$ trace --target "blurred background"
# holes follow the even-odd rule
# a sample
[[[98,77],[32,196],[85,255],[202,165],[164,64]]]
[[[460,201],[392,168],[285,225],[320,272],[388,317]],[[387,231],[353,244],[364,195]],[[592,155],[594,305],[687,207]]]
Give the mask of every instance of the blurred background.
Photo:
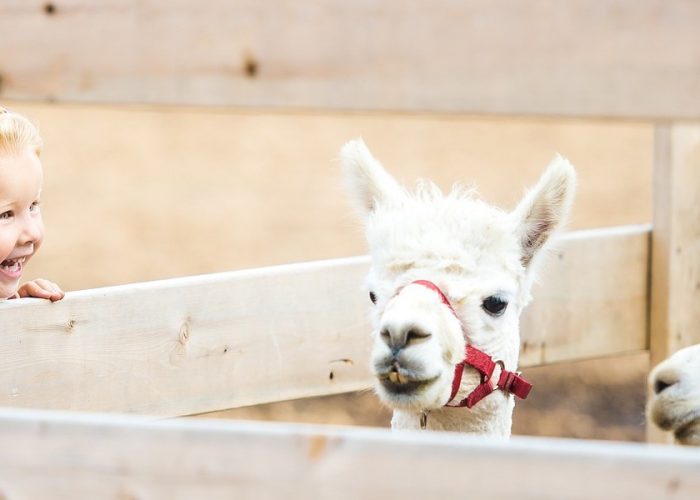
[[[363,137],[377,158],[400,180],[411,187],[418,178],[430,178],[447,191],[454,183],[475,184],[485,200],[510,209],[557,152],[569,158],[579,171],[579,186],[569,230],[651,222],[653,123],[665,114],[663,96],[697,90],[698,30],[686,19],[700,19],[700,7],[696,2],[568,1],[312,1],[58,0],[50,2],[10,0],[0,3],[0,103],[38,123],[45,141],[43,210],[46,226],[46,243],[30,265],[26,277],[46,277],[72,290],[270,265],[364,254],[364,236],[344,197],[337,161],[338,149],[350,138]],[[532,398],[516,406],[514,433],[641,441],[644,437],[644,379],[649,367],[648,355],[631,353],[627,357],[529,369],[526,375],[536,383]],[[369,392],[218,412],[215,416],[385,426],[390,416]],[[693,115],[697,109],[673,109],[675,116]],[[661,96],[658,101],[638,98],[651,93]]]

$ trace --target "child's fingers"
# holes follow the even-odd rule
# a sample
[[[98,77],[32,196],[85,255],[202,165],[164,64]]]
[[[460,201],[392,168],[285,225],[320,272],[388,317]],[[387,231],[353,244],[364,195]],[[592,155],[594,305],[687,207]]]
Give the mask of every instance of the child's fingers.
[[[43,289],[40,285],[35,282],[29,282],[24,284],[18,289],[18,293],[20,297],[32,297],[49,299],[53,292],[48,291]]]
[[[65,295],[58,285],[48,280],[42,279],[38,279],[34,281],[45,291],[50,293],[49,299],[52,301],[56,301],[62,299]]]
[[[57,285],[53,284],[53,292],[54,292],[50,300],[54,302],[63,299],[65,296],[65,292],[58,287]]]
[[[23,284],[18,291],[19,297],[31,297],[49,299],[47,300],[56,301],[62,299],[66,294],[54,283],[44,279],[38,279],[33,281]]]

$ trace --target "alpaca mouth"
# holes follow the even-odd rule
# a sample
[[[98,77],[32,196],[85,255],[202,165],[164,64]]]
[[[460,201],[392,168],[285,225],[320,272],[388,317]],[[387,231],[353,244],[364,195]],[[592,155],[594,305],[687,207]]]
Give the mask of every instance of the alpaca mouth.
[[[427,379],[419,379],[412,376],[405,370],[395,365],[386,373],[377,374],[378,379],[385,390],[393,394],[406,394],[415,392],[424,387],[429,385],[440,377],[435,377]]]
[[[700,438],[700,410],[692,413],[689,417],[685,418],[682,424],[674,429],[673,433],[676,440],[681,443],[692,442],[694,445]]]
[[[692,410],[682,415],[678,416],[668,425],[669,429],[673,428],[674,433],[683,432],[688,429],[696,425],[700,425],[700,410]]]
[[[667,431],[672,431],[677,437],[693,430],[696,426],[700,426],[700,410],[695,409],[684,412],[673,411],[675,412],[666,412],[660,402],[656,401],[652,408],[652,412],[651,417],[655,424],[661,429]]]
[[[406,394],[415,392],[433,382],[436,379],[422,380],[407,380],[401,383],[392,382],[388,377],[380,377],[380,381],[385,390],[393,394]]]

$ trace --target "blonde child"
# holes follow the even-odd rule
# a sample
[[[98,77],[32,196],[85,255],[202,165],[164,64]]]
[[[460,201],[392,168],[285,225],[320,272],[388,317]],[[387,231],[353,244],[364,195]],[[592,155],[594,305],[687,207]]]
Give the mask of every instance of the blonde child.
[[[24,267],[39,248],[43,239],[44,229],[39,205],[43,178],[42,166],[39,157],[42,145],[42,141],[36,128],[24,117],[0,107],[0,300],[24,297],[36,297],[56,301],[64,298],[64,293],[56,284],[44,279],[38,279],[19,285]]]

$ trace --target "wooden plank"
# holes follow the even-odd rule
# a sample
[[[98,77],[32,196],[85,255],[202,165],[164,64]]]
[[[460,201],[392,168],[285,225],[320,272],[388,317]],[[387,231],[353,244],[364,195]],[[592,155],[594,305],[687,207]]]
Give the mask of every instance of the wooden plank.
[[[466,490],[472,498],[530,499],[656,499],[660,498],[697,499],[700,494],[700,455],[693,449],[625,443],[514,437],[508,443],[452,433],[410,432],[392,433],[388,430],[279,424],[192,420],[148,421],[133,417],[20,411],[4,409],[0,411],[0,490],[5,498],[167,498],[171,499],[268,498],[310,499],[323,498],[462,498]]]
[[[700,123],[658,125],[656,134],[654,176],[654,229],[652,240],[652,276],[650,338],[652,367],[680,348],[700,342],[700,310],[697,306],[700,301]]]
[[[627,227],[576,231],[565,235],[555,245],[544,265],[544,271],[533,289],[534,300],[525,311],[522,320],[521,366],[539,365],[568,360],[592,358],[647,349],[649,241],[651,230],[650,226],[625,226]]]
[[[162,106],[144,109],[122,106],[52,104],[42,105],[4,101],[0,104],[25,114],[40,125],[46,146],[42,156],[45,169],[42,209],[47,231],[45,244],[26,270],[25,277],[50,277],[68,291],[278,264],[358,255],[366,251],[366,242],[344,192],[337,158],[340,146],[350,138],[362,136],[388,169],[410,187],[416,178],[429,178],[448,191],[455,181],[477,182],[480,194],[491,203],[508,208],[521,198],[524,184],[534,183],[557,150],[577,165],[579,184],[570,229],[620,225],[651,221],[651,187],[653,130],[650,124],[636,122],[565,120],[375,113],[306,113],[256,112]],[[76,134],[75,124],[88,124]]]
[[[367,259],[352,258],[143,283],[69,293],[63,301],[53,304],[32,299],[6,302],[0,320],[2,360],[0,364],[1,405],[171,415],[181,415],[251,404],[357,390],[369,385],[367,365],[369,343],[365,320],[365,296],[361,292],[361,277],[367,269]]]
[[[0,347],[0,406],[138,413],[170,416],[198,413],[260,403],[358,390],[370,386],[368,367],[370,340],[367,318],[368,300],[360,286],[369,264],[367,256],[191,277],[67,293],[65,300],[52,304],[32,298],[2,303]],[[536,307],[526,317],[522,339],[529,344],[523,357],[523,365],[618,354],[646,348],[646,261],[648,226],[578,233],[564,236],[553,271],[537,291]]]
[[[152,103],[182,103],[212,105],[413,110],[544,115],[696,118],[700,116],[699,84],[700,6],[695,0],[608,0],[604,1],[572,0],[568,2],[487,0],[415,2],[359,0],[351,2],[340,0],[286,1],[223,0],[195,3],[186,1],[146,0],[136,6],[125,0],[102,1],[72,0],[50,3],[36,0],[0,3],[0,32],[4,33],[0,54],[3,98]]]
[[[680,348],[700,342],[700,310],[697,306],[700,301],[700,124],[658,124],[655,145],[654,186],[654,229],[652,241],[652,271],[651,330],[650,337],[652,367]]]

